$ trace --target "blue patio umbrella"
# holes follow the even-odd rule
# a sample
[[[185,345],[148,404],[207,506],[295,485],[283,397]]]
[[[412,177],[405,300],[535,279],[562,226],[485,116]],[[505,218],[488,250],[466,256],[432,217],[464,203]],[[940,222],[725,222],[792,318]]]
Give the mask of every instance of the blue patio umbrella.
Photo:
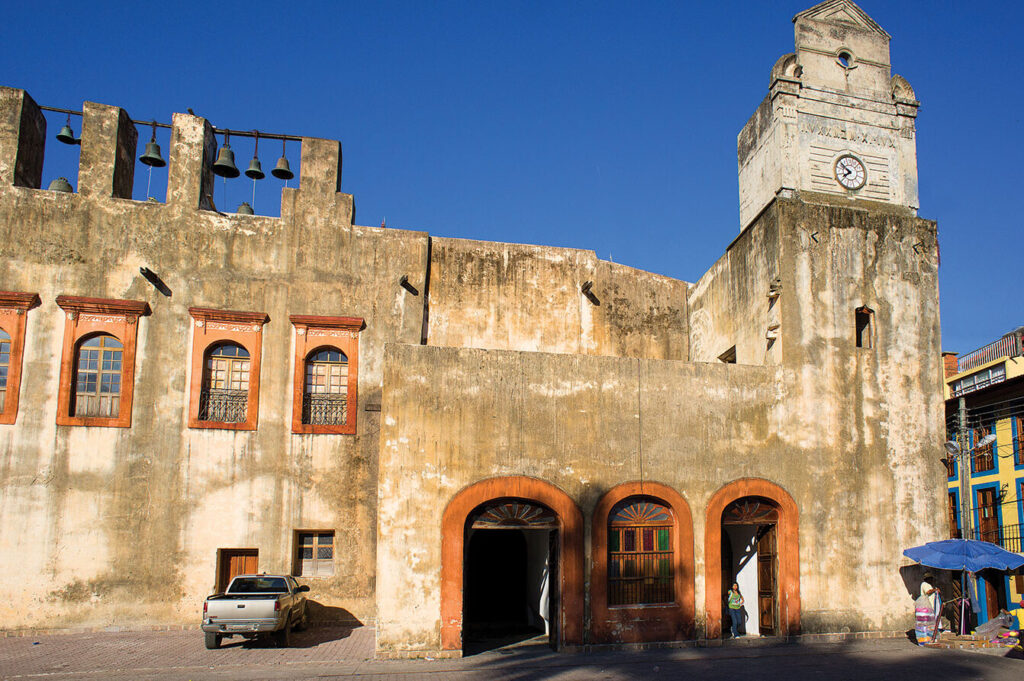
[[[975,572],[988,568],[1003,570],[1013,570],[1024,567],[1024,556],[1007,551],[992,543],[983,541],[963,539],[950,539],[930,543],[904,550],[903,555],[928,567],[950,570],[964,570]]]

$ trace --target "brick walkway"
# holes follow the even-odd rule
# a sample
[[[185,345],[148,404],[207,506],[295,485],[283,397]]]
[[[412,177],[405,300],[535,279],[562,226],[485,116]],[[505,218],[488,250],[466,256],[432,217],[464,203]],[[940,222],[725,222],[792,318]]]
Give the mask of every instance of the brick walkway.
[[[69,679],[100,679],[116,681],[252,681],[256,679],[317,679],[321,681],[355,678],[364,681],[471,681],[567,681],[599,679],[609,681],[649,681],[691,678],[753,681],[812,678],[911,681],[918,679],[1020,680],[1024,671],[1024,660],[957,651],[924,650],[903,640],[871,640],[809,645],[725,645],[720,647],[653,650],[640,652],[610,651],[560,655],[540,646],[485,653],[458,660],[381,661],[373,659],[373,628],[365,627],[354,629],[321,629],[295,634],[291,649],[231,640],[218,650],[205,650],[200,631],[94,633],[0,638],[0,679],[62,681]]]

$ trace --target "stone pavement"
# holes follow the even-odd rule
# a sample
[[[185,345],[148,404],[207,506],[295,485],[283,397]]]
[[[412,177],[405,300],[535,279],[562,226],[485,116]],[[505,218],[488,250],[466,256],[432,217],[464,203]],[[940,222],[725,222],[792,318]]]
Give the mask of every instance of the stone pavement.
[[[199,630],[155,632],[111,632],[0,638],[0,679],[58,681],[69,679],[99,679],[115,681],[253,681],[257,679],[399,681],[567,681],[596,679],[603,681],[651,681],[691,678],[753,681],[783,679],[861,679],[907,681],[922,679],[1020,680],[1024,671],[1024,660],[953,650],[926,650],[901,639],[863,640],[826,644],[743,645],[746,641],[716,647],[558,654],[540,645],[495,651],[456,660],[418,660],[386,661],[373,659],[373,628],[362,627],[354,629],[326,628],[295,634],[292,648],[284,649],[232,639],[219,650],[205,650]]]

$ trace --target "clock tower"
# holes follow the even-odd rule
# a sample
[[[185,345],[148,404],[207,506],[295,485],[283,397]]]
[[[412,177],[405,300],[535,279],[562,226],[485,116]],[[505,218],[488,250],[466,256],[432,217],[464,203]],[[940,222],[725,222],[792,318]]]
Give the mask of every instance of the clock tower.
[[[781,56],[771,70],[769,93],[741,131],[737,141],[741,230],[747,226],[776,196],[793,196],[800,192],[815,192],[898,205],[915,215],[919,204],[917,178],[915,120],[919,104],[909,83],[902,76],[890,74],[889,34],[850,0],[828,0],[794,16],[796,52]]]

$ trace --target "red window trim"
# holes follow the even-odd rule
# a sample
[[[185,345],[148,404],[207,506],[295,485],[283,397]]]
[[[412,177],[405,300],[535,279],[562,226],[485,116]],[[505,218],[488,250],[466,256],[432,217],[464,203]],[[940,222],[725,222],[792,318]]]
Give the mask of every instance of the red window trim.
[[[292,432],[298,434],[355,434],[358,408],[358,353],[359,331],[365,327],[364,318],[328,316],[291,315],[289,319],[295,328],[295,342],[292,417]],[[305,359],[310,352],[321,346],[333,346],[342,351],[348,359],[347,416],[345,425],[315,425],[302,423],[302,407],[305,377]]]
[[[0,291],[0,326],[10,337],[11,343],[5,404],[0,416],[0,424],[15,424],[17,416],[20,394],[27,314],[28,311],[40,305],[40,299],[37,293],[27,293]]]
[[[265,312],[248,312],[195,307],[190,307],[189,312],[193,321],[189,414],[188,423],[190,428],[252,431],[257,430],[262,336],[263,326],[271,320]],[[244,347],[250,354],[249,385],[247,399],[247,417],[245,422],[229,423],[200,420],[198,416],[206,351],[213,345],[225,341],[236,343]]]
[[[56,423],[63,426],[131,427],[138,318],[151,314],[149,306],[146,302],[140,301],[60,295],[56,299],[57,304],[65,311],[65,328],[61,362]],[[123,344],[120,403],[118,417],[78,417],[70,415],[72,380],[74,373],[75,350],[82,337],[99,333],[114,335]]]

